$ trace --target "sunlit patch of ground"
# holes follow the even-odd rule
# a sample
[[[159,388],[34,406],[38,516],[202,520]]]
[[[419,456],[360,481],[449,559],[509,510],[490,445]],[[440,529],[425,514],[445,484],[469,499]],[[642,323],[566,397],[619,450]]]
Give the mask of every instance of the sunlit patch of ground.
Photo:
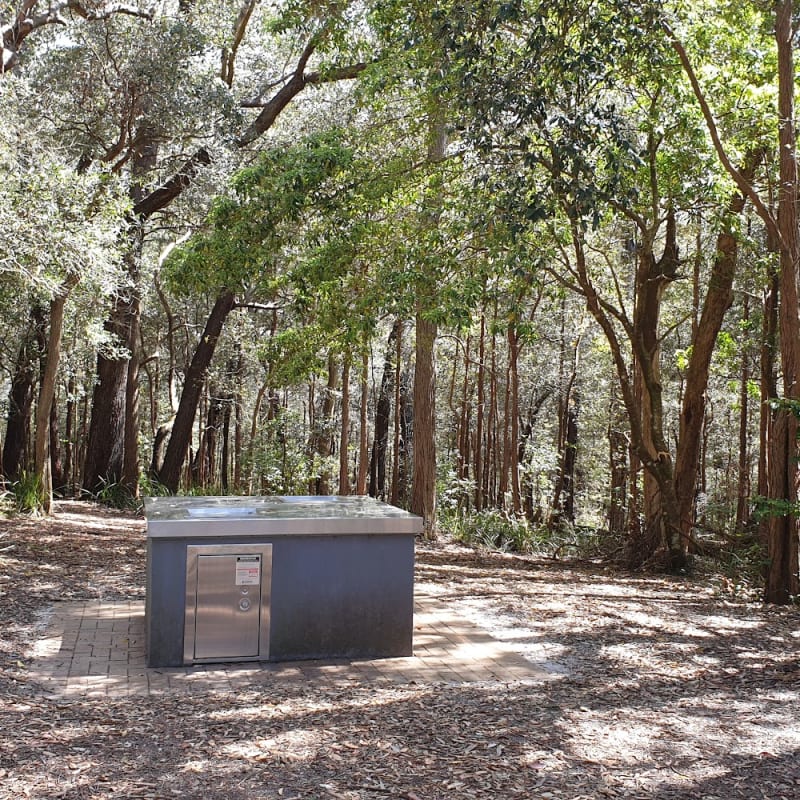
[[[48,609],[61,598],[142,598],[144,581],[143,521],[81,504],[62,508],[55,520],[0,520],[0,563],[0,798],[47,800],[203,798],[207,800],[372,800],[388,797],[404,800],[596,798],[742,800],[800,797],[800,624],[797,608],[775,609],[718,598],[706,584],[655,578],[616,577],[604,571],[476,553],[451,545],[420,546],[417,559],[419,587],[521,653],[547,660],[557,679],[537,684],[350,686],[335,688],[288,682],[259,692],[230,690],[121,699],[44,697],[26,674],[31,645]]]

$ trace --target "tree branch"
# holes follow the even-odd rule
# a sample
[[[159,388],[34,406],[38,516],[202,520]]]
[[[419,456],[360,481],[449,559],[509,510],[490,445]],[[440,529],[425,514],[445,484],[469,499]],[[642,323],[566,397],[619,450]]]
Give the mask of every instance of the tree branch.
[[[774,216],[751,184],[734,165],[730,159],[722,143],[716,123],[708,103],[684,46],[666,22],[662,22],[662,26],[678,56],[684,70],[690,82],[694,94],[699,104],[715,149],[721,164],[734,181],[739,189],[753,204],[754,208],[765,224],[770,233],[785,247],[783,237]]]
[[[201,148],[192,155],[177,172],[158,188],[133,206],[133,215],[140,220],[144,220],[165,207],[183,192],[189,186],[201,167],[211,163],[211,156],[205,148]]]
[[[50,24],[66,24],[67,20],[61,13],[67,10],[88,21],[98,21],[107,19],[116,14],[124,14],[143,18],[149,20],[153,19],[153,11],[141,9],[137,6],[121,2],[113,2],[93,8],[88,8],[75,0],[66,0],[51,3],[46,10],[38,14],[35,13],[39,0],[24,0],[19,9],[13,22],[2,27],[2,44],[0,48],[0,76],[18,64],[20,47],[26,38],[37,29]]]
[[[284,86],[266,103],[261,112],[240,137],[236,140],[236,144],[241,147],[245,146],[259,137],[271,127],[284,108],[305,88],[306,82],[304,74],[305,69],[318,44],[318,37],[314,36],[309,40],[300,57],[293,73]]]

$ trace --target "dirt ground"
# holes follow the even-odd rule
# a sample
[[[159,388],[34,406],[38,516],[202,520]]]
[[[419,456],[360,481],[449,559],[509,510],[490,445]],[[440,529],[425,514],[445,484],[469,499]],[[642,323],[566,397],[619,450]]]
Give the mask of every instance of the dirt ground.
[[[546,644],[554,677],[542,683],[368,686],[335,689],[285,683],[268,694],[249,690],[123,699],[47,696],[29,675],[34,643],[53,604],[78,598],[141,599],[144,594],[144,521],[80,503],[62,503],[53,519],[0,519],[0,799],[205,798],[209,800],[271,800],[501,798],[687,798],[726,800],[800,798],[800,637],[798,608],[769,608],[735,599],[719,581],[613,575],[598,565],[577,565],[474,552],[449,543],[418,546],[417,583],[519,650]]]

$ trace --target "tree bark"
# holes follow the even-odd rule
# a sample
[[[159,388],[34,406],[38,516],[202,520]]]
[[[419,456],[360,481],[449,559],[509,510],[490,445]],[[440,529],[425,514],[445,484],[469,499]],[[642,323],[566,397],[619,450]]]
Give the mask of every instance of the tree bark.
[[[744,209],[746,197],[738,191],[728,204],[722,230],[717,237],[715,257],[709,278],[700,318],[693,339],[685,383],[681,413],[679,438],[676,453],[675,480],[681,523],[681,545],[688,550],[694,523],[696,485],[703,426],[706,412],[706,396],[710,368],[716,341],[726,313],[733,300],[733,284],[738,260],[738,239],[734,231],[733,221]],[[751,181],[762,156],[761,152],[750,155],[742,170],[746,180]]]
[[[65,465],[62,457],[63,453],[59,431],[59,422],[57,397],[54,397],[51,407],[49,426],[49,445],[51,481],[54,494],[64,496],[68,480],[65,473]]]
[[[17,357],[9,395],[6,434],[2,455],[3,474],[6,480],[13,482],[19,479],[22,471],[28,468],[28,461],[30,454],[33,402],[36,394],[38,366],[42,354],[46,348],[46,314],[40,306],[34,305],[31,310],[29,325],[22,338]]]
[[[796,408],[782,407],[778,409],[770,438],[769,499],[776,505],[785,505],[769,518],[767,549],[768,561],[764,597],[767,602],[785,604],[800,591],[798,566],[797,453],[798,409],[797,402],[800,398],[800,312],[798,308],[798,268],[800,261],[797,200],[798,176],[794,114],[794,71],[793,48],[794,33],[792,0],[776,3],[776,35],[778,59],[779,165],[780,179],[777,220],[780,237],[780,301],[778,313],[784,398]]]
[[[478,513],[484,508],[484,488],[483,484],[484,462],[483,456],[484,450],[484,436],[485,372],[485,345],[486,323],[485,310],[482,310],[480,318],[479,351],[478,356],[477,389],[476,424],[474,467],[475,490],[474,501],[475,509]]]
[[[394,369],[393,364],[397,340],[400,335],[402,321],[398,318],[394,322],[388,338],[384,363],[384,367],[376,406],[372,452],[370,462],[369,495],[381,499],[386,499],[386,456],[388,444],[391,416],[391,399],[393,392]]]
[[[44,509],[47,514],[51,511],[53,499],[53,491],[49,450],[51,409],[55,395],[57,374],[60,361],[64,312],[67,300],[72,290],[78,283],[78,275],[72,275],[65,280],[50,303],[49,330],[45,364],[42,375],[36,413],[34,448],[34,469],[44,493]]]
[[[511,482],[511,504],[513,513],[517,516],[521,515],[522,509],[519,468],[519,421],[520,417],[519,402],[519,382],[518,361],[520,346],[516,323],[512,321],[509,326],[507,334],[508,340],[509,373],[510,439],[509,465]],[[509,425],[509,419],[505,423]]]
[[[414,418],[414,467],[412,485],[412,512],[422,517],[426,536],[431,537],[435,532],[436,496],[435,399],[435,372],[434,349],[437,333],[437,325],[418,311],[416,318],[415,374],[413,394]]]
[[[627,512],[628,500],[627,496],[628,466],[628,457],[629,449],[623,426],[624,422],[624,415],[619,407],[617,393],[613,392],[609,405],[608,416],[609,423],[608,428],[610,485],[608,519],[608,525],[610,533],[615,536],[621,536],[627,528]]]
[[[349,459],[350,419],[350,379],[351,359],[348,352],[344,358],[342,373],[342,392],[341,425],[339,449],[339,472],[338,491],[339,495],[345,496],[350,494]]]
[[[394,380],[394,417],[393,422],[394,428],[391,490],[390,495],[390,504],[397,505],[399,501],[399,492],[401,445],[402,436],[401,429],[401,369],[403,338],[403,328],[401,324],[396,341]]]
[[[363,496],[367,494],[367,479],[369,463],[368,446],[368,412],[369,390],[368,370],[369,366],[369,353],[365,346],[362,358],[360,381],[361,392],[360,397],[359,446],[358,468],[356,484],[356,493]]]
[[[187,455],[198,405],[209,366],[225,321],[235,306],[235,297],[232,291],[223,290],[217,297],[191,361],[185,380],[171,435],[165,453],[164,460],[158,475],[160,483],[173,493],[177,491],[180,481],[181,471]]]
[[[319,413],[314,415],[311,431],[310,449],[314,460],[317,465],[316,475],[311,487],[312,493],[319,495],[329,495],[331,491],[330,487],[332,475],[328,461],[334,450],[335,438],[332,430],[336,391],[338,386],[338,371],[335,357],[332,351],[328,355],[328,374],[320,405]]]
[[[750,480],[749,419],[749,394],[748,389],[750,381],[750,355],[747,343],[743,341],[741,356],[739,407],[739,425],[737,479],[736,530],[741,533],[749,523]],[[745,295],[743,303],[742,320],[746,329],[750,320],[749,305],[749,297]]]

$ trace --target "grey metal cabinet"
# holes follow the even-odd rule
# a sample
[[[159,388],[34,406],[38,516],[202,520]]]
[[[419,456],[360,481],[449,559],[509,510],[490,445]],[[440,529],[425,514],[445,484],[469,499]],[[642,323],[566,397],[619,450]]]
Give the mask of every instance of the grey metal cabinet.
[[[238,497],[163,497],[147,499],[147,582],[145,624],[148,667],[171,667],[221,661],[273,661],[321,658],[379,658],[411,655],[413,642],[414,538],[422,529],[422,519],[368,497]]]

